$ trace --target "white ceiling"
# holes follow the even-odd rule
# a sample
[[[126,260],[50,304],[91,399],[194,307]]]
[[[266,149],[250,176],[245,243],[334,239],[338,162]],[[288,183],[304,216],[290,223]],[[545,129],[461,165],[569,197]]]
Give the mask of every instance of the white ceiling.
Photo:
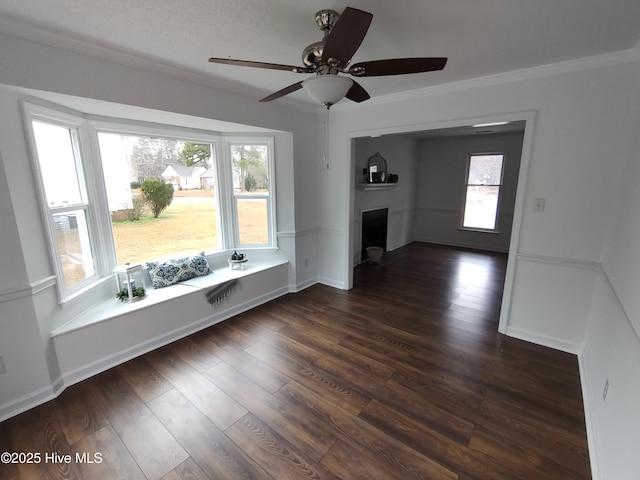
[[[142,64],[146,67],[181,75],[225,89],[239,89],[257,99],[307,77],[296,73],[210,64],[207,59],[212,56],[297,65],[301,65],[301,53],[305,46],[322,38],[322,33],[315,24],[314,13],[321,8],[331,8],[341,12],[346,5],[371,12],[374,16],[370,29],[352,63],[388,58],[423,56],[449,57],[449,62],[443,71],[402,76],[360,78],[359,82],[375,97],[447,83],[639,47],[640,31],[640,0],[433,0],[351,0],[347,2],[334,0],[209,0],[0,0],[0,32],[44,42],[125,62]],[[303,90],[289,96],[302,102],[310,102]]]

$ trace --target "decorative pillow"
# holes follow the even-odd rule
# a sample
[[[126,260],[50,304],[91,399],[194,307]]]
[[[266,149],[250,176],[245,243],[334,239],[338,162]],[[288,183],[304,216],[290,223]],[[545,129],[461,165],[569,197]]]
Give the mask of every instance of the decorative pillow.
[[[196,277],[206,275],[212,272],[203,251],[199,253],[201,254],[173,259],[162,262],[146,262],[152,282],[154,288],[161,288]]]

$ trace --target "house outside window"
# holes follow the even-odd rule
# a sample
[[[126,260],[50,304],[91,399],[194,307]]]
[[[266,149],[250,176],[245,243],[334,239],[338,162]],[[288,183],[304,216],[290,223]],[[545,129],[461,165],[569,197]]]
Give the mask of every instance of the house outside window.
[[[500,200],[500,191],[502,183],[504,158],[504,154],[500,153],[469,154],[468,162],[462,219],[462,229],[493,232],[497,231],[497,223]]]
[[[214,172],[216,143],[212,139],[208,142],[193,141],[185,137],[177,138],[158,136],[159,132],[154,132],[154,136],[122,131],[108,131],[109,125],[99,124],[97,133],[102,168],[117,259],[118,264],[148,261],[192,254],[204,251],[211,252],[221,249],[220,224],[216,182],[202,176],[207,172]],[[144,182],[148,179],[159,180],[173,186],[173,197],[169,206],[155,218],[146,206],[143,191]]]
[[[110,275],[117,264],[153,261],[204,251],[209,254],[244,248],[269,248],[276,247],[273,160],[273,138],[257,136],[227,137],[218,134],[169,126],[133,124],[115,119],[96,118],[67,114],[24,103],[23,108],[31,145],[36,180],[61,302],[68,300],[84,288]],[[173,200],[156,218],[146,208],[141,187],[146,179],[152,178],[173,185]]]

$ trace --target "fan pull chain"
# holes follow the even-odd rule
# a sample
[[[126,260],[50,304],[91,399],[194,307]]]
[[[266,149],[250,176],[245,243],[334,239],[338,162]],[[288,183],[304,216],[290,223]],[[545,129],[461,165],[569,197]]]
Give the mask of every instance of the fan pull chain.
[[[326,165],[326,169],[329,170],[329,156],[328,152],[329,144],[328,137],[329,139],[328,128],[328,117],[329,109],[324,107],[323,116],[323,140],[324,160]]]

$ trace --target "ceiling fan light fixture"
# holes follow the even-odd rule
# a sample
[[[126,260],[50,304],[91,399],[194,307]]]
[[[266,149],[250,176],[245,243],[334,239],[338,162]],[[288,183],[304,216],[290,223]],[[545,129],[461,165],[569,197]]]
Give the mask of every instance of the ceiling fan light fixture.
[[[353,80],[345,76],[331,75],[317,75],[317,76],[309,78],[302,82],[303,87],[314,101],[328,108],[344,98],[353,84]]]

